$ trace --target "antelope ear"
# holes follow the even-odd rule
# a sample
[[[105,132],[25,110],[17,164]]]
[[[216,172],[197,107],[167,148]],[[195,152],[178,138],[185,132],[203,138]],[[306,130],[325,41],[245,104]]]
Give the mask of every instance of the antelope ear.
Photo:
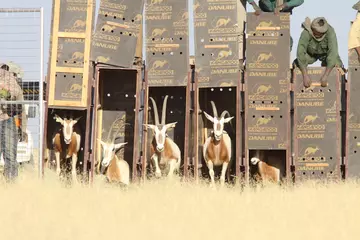
[[[103,140],[97,139],[103,147],[105,143],[106,142],[101,141]]]
[[[72,119],[73,124],[76,124],[79,120],[80,118],[81,120],[81,116],[77,118],[73,120]]]
[[[224,123],[226,123],[231,122],[229,121],[235,117],[233,116],[234,117],[229,117],[224,119]]]
[[[123,142],[125,143],[119,143],[114,145],[114,149],[116,150],[127,144],[127,142]]]
[[[151,128],[149,129],[155,130],[156,126],[151,124],[143,124],[143,127],[144,125],[147,129]]]
[[[214,122],[214,118],[208,114],[204,111],[203,112],[205,116],[209,121]]]
[[[166,129],[176,128],[175,127],[177,123],[178,122],[175,122],[167,124],[165,126]]]
[[[56,114],[55,114],[54,118],[56,122],[58,122],[62,124],[63,125],[64,120]]]

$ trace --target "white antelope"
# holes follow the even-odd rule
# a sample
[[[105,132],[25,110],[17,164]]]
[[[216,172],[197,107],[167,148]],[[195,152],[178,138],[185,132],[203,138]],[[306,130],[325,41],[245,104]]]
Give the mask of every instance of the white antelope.
[[[252,165],[257,165],[258,169],[258,172],[262,180],[263,181],[268,182],[272,182],[279,183],[280,181],[280,169],[274,166],[269,165],[269,164],[262,160],[265,156],[264,157],[264,153],[260,153],[260,152],[261,151],[257,150],[254,157],[252,157],[250,161]]]
[[[110,135],[114,125],[115,121],[114,121],[108,133],[107,140],[105,141],[98,139],[101,144],[103,152],[103,157],[99,164],[106,169],[106,176],[107,180],[111,183],[121,183],[129,186],[130,178],[130,170],[129,165],[125,160],[117,158],[116,152],[123,146],[127,144],[127,142],[123,143],[119,143],[115,144],[115,141],[119,132],[123,127],[119,127],[115,134],[114,134],[112,139],[110,139]]]
[[[222,165],[222,170],[220,178],[220,182],[223,187],[225,181],[225,177],[226,171],[231,159],[231,140],[229,136],[224,130],[224,124],[229,122],[233,117],[224,118],[226,114],[230,115],[225,109],[219,117],[217,111],[215,104],[212,100],[211,102],[214,118],[204,111],[203,111],[207,119],[213,123],[213,129],[210,136],[206,140],[203,147],[203,156],[209,170],[209,174],[211,178],[211,185],[214,186],[214,172],[213,167]]]
[[[73,181],[77,182],[76,166],[78,157],[78,153],[80,149],[81,139],[81,133],[79,129],[74,126],[78,121],[81,117],[74,119],[73,120],[71,116],[69,119],[65,118],[63,119],[55,114],[54,119],[62,125],[62,131],[56,133],[52,140],[53,142],[55,154],[56,162],[56,172],[59,177],[61,171],[60,168],[60,154],[62,159],[67,159],[71,157],[72,159],[72,171],[71,169]],[[65,158],[64,157],[65,154]]]
[[[168,129],[174,128],[177,122],[165,124],[166,114],[166,110],[168,94],[164,99],[162,111],[162,116],[161,123],[159,123],[159,117],[156,103],[152,97],[150,97],[153,105],[155,121],[155,125],[148,124],[144,124],[144,126],[153,130],[154,137],[151,143],[150,152],[151,159],[155,167],[155,177],[161,177],[162,173],[160,167],[163,169],[169,167],[168,177],[172,177],[174,172],[174,171],[179,172],[181,160],[181,151],[177,145],[172,139],[168,137],[167,132]]]

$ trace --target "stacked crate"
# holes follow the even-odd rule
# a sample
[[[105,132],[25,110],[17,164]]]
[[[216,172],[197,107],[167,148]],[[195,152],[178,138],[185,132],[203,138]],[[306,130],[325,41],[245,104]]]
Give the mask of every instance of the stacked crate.
[[[247,20],[246,59],[246,71],[244,87],[245,97],[245,170],[248,175],[249,153],[250,150],[282,150],[286,151],[286,175],[289,176],[290,168],[290,73],[290,16],[286,13],[282,13],[278,15],[271,13],[263,13],[260,18],[253,13],[247,13]]]

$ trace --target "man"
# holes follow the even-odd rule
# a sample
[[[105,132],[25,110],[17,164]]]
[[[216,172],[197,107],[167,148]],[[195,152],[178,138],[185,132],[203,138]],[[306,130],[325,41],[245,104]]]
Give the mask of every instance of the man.
[[[287,12],[291,14],[293,9],[303,4],[305,0],[284,0],[285,3],[284,3],[277,7],[276,4],[277,4],[277,0],[259,0],[259,6],[256,4],[254,0],[247,0],[247,2],[253,6],[256,15],[260,15],[262,11],[263,12],[275,12],[273,13],[277,14],[280,12]],[[293,40],[291,36],[290,37],[290,51],[292,50],[293,42]]]
[[[1,152],[0,152],[3,156],[5,162],[4,171],[4,176],[7,181],[11,181],[15,180],[18,175],[18,165],[16,157],[17,153],[18,134],[18,130],[16,125],[14,116],[21,115],[21,126],[20,126],[22,134],[25,137],[26,126],[27,122],[25,112],[22,105],[5,104],[1,104],[1,101],[23,101],[23,94],[22,90],[18,84],[14,75],[6,64],[2,64],[0,67],[0,136]]]
[[[353,6],[352,8],[358,11],[357,12],[357,13],[355,21],[353,21],[353,23],[351,26],[348,39],[348,50],[351,51],[349,50],[355,49],[357,53],[359,61],[360,63],[360,1],[354,5]]]
[[[337,37],[335,31],[333,27],[329,25],[325,18],[319,17],[312,21],[307,17],[302,25],[304,29],[301,34],[298,44],[297,53],[297,57],[294,61],[294,64],[301,70],[303,77],[304,88],[305,86],[307,88],[311,86],[311,80],[307,73],[307,65],[315,63],[318,59],[322,62],[321,66],[326,67],[326,71],[320,79],[322,88],[327,86],[327,80],[328,76],[332,70],[335,66],[339,67],[343,67],[343,64],[340,58],[338,51]]]

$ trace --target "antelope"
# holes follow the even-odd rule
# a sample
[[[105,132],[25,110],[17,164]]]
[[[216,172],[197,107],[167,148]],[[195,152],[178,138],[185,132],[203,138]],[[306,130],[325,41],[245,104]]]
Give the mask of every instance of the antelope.
[[[73,120],[71,116],[69,119],[65,118],[63,119],[55,114],[54,119],[62,125],[62,131],[55,134],[52,140],[54,147],[56,162],[56,172],[59,177],[61,171],[60,166],[60,155],[61,153],[66,153],[65,159],[72,158],[72,175],[73,181],[77,182],[76,173],[76,168],[78,153],[80,149],[81,139],[81,133],[79,128],[74,128],[74,126],[78,121],[81,117],[74,119]],[[62,159],[65,154],[62,154]]]
[[[116,121],[114,121],[110,128],[106,141],[99,140],[103,150],[103,157],[99,164],[106,169],[105,173],[107,180],[111,183],[115,182],[116,183],[121,183],[129,186],[130,173],[130,169],[128,164],[125,160],[117,158],[116,152],[122,147],[127,144],[127,142],[115,144],[115,141],[119,132],[122,128],[120,126],[114,135],[110,140],[110,135],[114,125]]]
[[[256,152],[255,156],[251,158],[250,162],[252,163],[250,164],[257,165],[258,167],[258,172],[260,176],[263,181],[268,181],[278,183],[280,182],[280,169],[274,166],[272,166],[260,159],[264,159],[264,153],[263,155],[262,153],[260,157],[260,151],[256,151]]]
[[[150,97],[153,107],[154,111],[155,125],[147,124],[143,124],[146,128],[152,129],[154,137],[151,143],[150,152],[150,157],[153,162],[155,166],[155,177],[161,177],[162,173],[160,169],[159,165],[163,168],[169,166],[169,171],[167,176],[172,178],[174,171],[179,172],[181,160],[181,152],[179,148],[175,142],[167,136],[167,130],[175,127],[177,122],[165,124],[166,120],[166,110],[168,95],[166,95],[163,103],[161,123],[159,123],[159,117],[156,103],[152,97]]]
[[[206,140],[203,147],[203,156],[205,160],[207,166],[209,170],[209,174],[211,178],[211,185],[214,186],[214,172],[213,167],[222,165],[222,170],[220,180],[221,185],[223,186],[225,182],[225,174],[229,163],[231,159],[231,140],[228,134],[223,130],[224,124],[229,122],[233,117],[225,118],[225,114],[230,115],[228,111],[224,110],[218,118],[217,110],[214,102],[211,101],[214,117],[203,111],[206,118],[213,123],[213,129],[210,136]]]

